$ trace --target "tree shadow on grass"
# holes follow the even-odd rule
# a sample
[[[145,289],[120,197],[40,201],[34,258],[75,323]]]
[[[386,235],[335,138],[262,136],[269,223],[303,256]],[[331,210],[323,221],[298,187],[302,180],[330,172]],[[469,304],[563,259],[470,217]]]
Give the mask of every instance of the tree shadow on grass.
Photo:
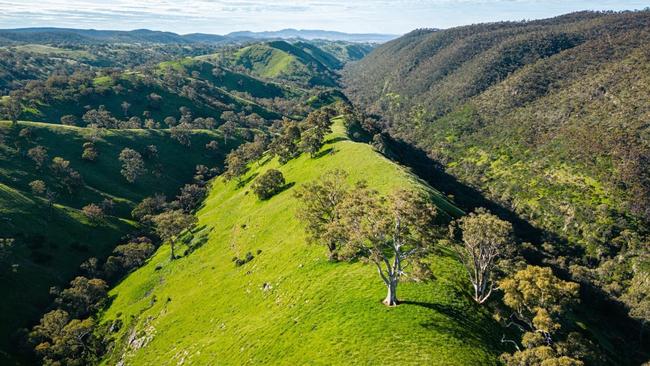
[[[260,174],[256,172],[245,179],[238,181],[237,186],[236,184],[237,189],[243,188],[245,186],[256,178],[256,177]]]
[[[349,140],[348,138],[339,136],[340,137],[336,137],[329,139],[325,140],[324,143],[327,144],[331,144],[342,141],[346,141]]]
[[[318,153],[314,156],[313,155],[312,159],[319,159],[327,155],[333,154],[337,151],[334,150],[334,148],[330,148],[323,150]]]
[[[438,314],[433,314],[432,320],[419,324],[424,328],[437,331],[441,333],[448,334],[464,342],[468,342],[479,347],[484,347],[487,345],[489,350],[506,351],[499,340],[501,328],[496,322],[489,320],[484,320],[477,316],[469,316],[468,311],[478,311],[469,307],[464,309],[467,311],[462,311],[457,307],[444,304],[432,303],[417,301],[406,300],[399,303],[403,306],[416,306],[426,308]]]
[[[273,155],[271,155],[269,154],[262,159],[264,160],[260,160],[257,164],[259,165],[257,166],[263,166],[269,162],[273,159]]]
[[[271,196],[265,199],[260,199],[263,201],[267,201],[271,199],[277,195],[291,188],[295,185],[295,182],[290,182],[281,187]]]

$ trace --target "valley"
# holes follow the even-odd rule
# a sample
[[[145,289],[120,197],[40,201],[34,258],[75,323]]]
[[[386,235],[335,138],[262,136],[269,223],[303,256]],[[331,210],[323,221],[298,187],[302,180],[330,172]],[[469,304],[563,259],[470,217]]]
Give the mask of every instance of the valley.
[[[650,360],[650,264],[649,181],[650,11],[578,12],[547,19],[486,23],[440,29],[418,29],[401,36],[286,29],[272,32],[190,33],[33,28],[0,31],[0,294],[0,365],[31,365],[394,364],[543,366],[641,365]]]

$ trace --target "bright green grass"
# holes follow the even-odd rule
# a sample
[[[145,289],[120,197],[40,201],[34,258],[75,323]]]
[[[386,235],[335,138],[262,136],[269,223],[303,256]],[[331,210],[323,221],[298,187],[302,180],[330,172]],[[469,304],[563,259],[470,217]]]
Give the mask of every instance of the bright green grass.
[[[293,186],[265,202],[260,202],[250,190],[250,181],[242,188],[237,188],[237,183],[216,179],[203,209],[198,213],[199,223],[194,236],[208,235],[209,239],[202,247],[173,262],[169,262],[169,245],[163,245],[144,267],[133,273],[111,291],[112,303],[100,319],[106,323],[118,318],[125,322],[116,336],[116,348],[103,362],[111,366],[121,359],[128,365],[164,365],[189,364],[200,365],[279,364],[396,364],[473,365],[497,364],[497,356],[500,352],[498,327],[484,310],[474,304],[466,292],[467,287],[463,270],[453,257],[444,255],[429,257],[436,279],[428,283],[402,283],[397,292],[404,304],[389,309],[380,303],[386,291],[373,266],[360,263],[329,263],[323,247],[306,245],[303,226],[293,217],[298,204],[292,193],[297,186],[317,178],[330,169],[344,169],[349,173],[351,182],[364,179],[373,187],[385,193],[397,188],[416,187],[430,191],[436,204],[450,214],[458,216],[461,212],[407,171],[374,152],[370,146],[347,140],[339,120],[329,143],[323,148],[330,153],[316,159],[303,156],[281,166],[275,160],[251,168],[244,181],[271,168],[279,169]],[[244,256],[249,250],[256,256],[252,261],[236,268],[231,258]],[[133,345],[144,341],[142,348]],[[265,283],[272,287],[263,291]]]
[[[108,76],[104,75],[106,76],[101,76],[94,78],[93,83],[94,86],[100,86],[107,87],[113,85],[113,80],[111,76]]]
[[[298,62],[295,56],[281,50],[269,46],[265,44],[259,44],[243,48],[235,53],[235,62],[249,68],[255,74],[262,77],[270,78],[274,78],[283,74],[287,74],[291,73],[291,69],[296,66]]]
[[[219,134],[208,131],[196,131],[192,137],[192,148],[186,148],[171,139],[167,130],[132,130],[100,131],[100,138],[95,144],[100,156],[94,163],[81,160],[82,146],[89,136],[89,129],[41,123],[20,122],[15,129],[5,120],[0,124],[0,133],[5,143],[0,145],[0,238],[16,238],[16,245],[9,262],[19,264],[15,272],[0,271],[0,292],[3,297],[0,303],[0,364],[5,364],[2,353],[9,348],[9,338],[18,328],[32,325],[51,301],[48,294],[48,287],[65,285],[78,271],[79,263],[92,256],[102,258],[109,254],[122,236],[136,228],[129,220],[132,207],[143,198],[161,192],[171,199],[176,195],[180,186],[191,180],[197,163],[213,166],[222,164],[224,153],[209,154],[204,147],[209,140],[223,141]],[[52,188],[56,181],[47,168],[38,172],[33,161],[16,150],[17,145],[24,151],[37,145],[46,146],[50,158],[60,156],[71,162],[71,167],[80,172],[84,180],[84,186],[72,195],[60,191],[55,207],[49,208],[44,200],[32,194],[28,184],[35,179],[42,179]],[[162,174],[159,178],[150,173],[134,184],[127,183],[120,173],[119,153],[125,146],[142,152],[147,145],[157,145],[160,159],[146,162],[147,170],[158,164],[162,165]],[[99,203],[106,198],[114,199],[115,203],[114,215],[98,226],[91,225],[79,209],[90,203]],[[32,136],[28,141],[18,138],[18,131],[26,127],[32,128]],[[223,146],[226,152],[235,145],[233,140],[229,146]]]

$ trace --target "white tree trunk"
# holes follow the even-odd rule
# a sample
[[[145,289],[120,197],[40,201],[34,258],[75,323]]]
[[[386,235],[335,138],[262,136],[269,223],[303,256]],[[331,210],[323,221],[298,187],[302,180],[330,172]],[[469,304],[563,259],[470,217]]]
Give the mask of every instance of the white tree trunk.
[[[384,305],[389,306],[395,306],[398,304],[396,292],[397,286],[397,282],[398,284],[397,278],[390,278],[388,283],[387,284],[387,295],[385,299],[383,301]]]

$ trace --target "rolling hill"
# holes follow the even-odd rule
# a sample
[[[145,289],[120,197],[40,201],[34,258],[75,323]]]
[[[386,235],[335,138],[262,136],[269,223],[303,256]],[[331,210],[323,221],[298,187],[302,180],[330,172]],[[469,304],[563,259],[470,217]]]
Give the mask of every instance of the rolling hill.
[[[267,120],[280,119],[282,115],[299,115],[295,107],[278,108],[278,104],[292,105],[319,92],[308,90],[315,86],[322,88],[337,86],[339,70],[347,63],[358,59],[370,51],[371,47],[343,42],[320,41],[316,44],[302,41],[293,43],[275,41],[250,44],[243,47],[225,48],[214,54],[172,59],[152,65],[129,69],[98,68],[80,64],[70,70],[57,69],[59,64],[49,65],[40,59],[33,60],[31,67],[41,73],[31,73],[34,80],[22,80],[11,94],[20,99],[24,110],[19,118],[23,120],[58,123],[63,116],[73,116],[77,125],[86,125],[82,118],[87,111],[103,107],[111,116],[123,121],[137,116],[141,122],[149,118],[162,127],[168,127],[164,121],[168,117],[174,117],[178,121],[182,116],[181,109],[189,109],[192,118],[213,118],[222,123],[221,114],[227,111],[243,115],[255,114]],[[85,52],[47,46],[30,45],[25,47],[33,52],[39,49],[51,57],[55,52],[78,55]],[[28,76],[13,72],[7,74],[6,86],[12,86],[14,81]],[[14,70],[19,59],[7,63],[7,69]],[[10,52],[23,46],[11,47]],[[0,83],[4,82],[0,71]]]
[[[320,42],[312,43],[301,41],[294,42],[282,41],[271,41],[252,44],[223,55],[221,59],[232,68],[240,67],[261,78],[286,80],[298,83],[306,87],[322,86],[327,87],[334,87],[338,85],[338,76],[335,71],[341,68],[345,63],[358,60],[370,51],[370,46],[363,47],[356,45],[327,42]]]
[[[114,43],[147,43],[170,44],[213,43],[223,43],[228,41],[225,37],[217,35],[197,34],[192,34],[185,36],[170,32],[154,31],[146,29],[141,29],[129,31],[102,30],[86,29],[58,28],[44,28],[30,28],[8,29],[0,30],[0,44],[30,43],[89,44]]]
[[[135,116],[141,119],[151,118],[165,128],[164,118],[171,116],[179,120],[181,116],[180,108],[189,108],[194,118],[219,118],[224,111],[255,113],[264,118],[272,119],[280,117],[278,113],[269,110],[253,101],[231,93],[229,86],[240,90],[244,87],[250,87],[251,95],[271,98],[289,96],[282,88],[248,77],[230,72],[223,72],[221,77],[213,75],[214,65],[189,58],[176,61],[168,61],[147,69],[142,74],[128,71],[111,74],[98,71],[75,74],[69,77],[65,76],[50,78],[45,81],[35,81],[17,91],[23,101],[23,112],[19,117],[24,120],[58,123],[63,116],[70,115],[74,116],[78,124],[85,125],[82,118],[87,111],[102,106],[114,117],[124,121]],[[124,102],[128,103],[128,110],[123,109]]]
[[[166,130],[100,130],[97,136],[89,129],[41,123],[20,122],[15,128],[5,121],[0,121],[0,188],[1,238],[15,238],[7,264],[13,265],[11,269],[2,268],[0,272],[0,287],[3,297],[0,307],[0,363],[9,362],[4,358],[16,350],[15,344],[9,344],[19,328],[31,326],[51,302],[49,287],[67,284],[78,272],[80,263],[91,257],[105,258],[125,235],[138,229],[130,213],[135,204],[145,197],[159,193],[174,198],[182,185],[191,182],[197,164],[220,166],[227,151],[238,142],[231,139],[228,146],[220,145],[221,151],[207,152],[204,144],[214,139],[223,141],[219,133],[208,131],[194,131],[191,137],[192,145],[189,149],[172,140]],[[143,153],[149,145],[156,145],[159,156],[146,159],[145,164],[148,173],[131,185],[120,174],[121,164],[118,160],[119,153],[125,146]],[[83,182],[72,194],[57,186],[59,180],[48,167],[52,158],[59,156],[70,162],[70,167],[79,172]],[[81,208],[90,203],[101,204],[104,199],[112,200],[113,204],[106,219],[94,224],[82,213]],[[33,194],[28,183],[40,179],[57,194],[51,207],[42,195]],[[49,159],[40,171],[25,152],[36,145],[46,148]],[[98,156],[94,162],[82,160],[83,143],[93,140]]]
[[[350,181],[366,180],[370,186],[385,193],[398,188],[410,187],[429,191],[440,209],[453,216],[463,213],[407,170],[383,157],[366,144],[352,142],[346,138],[342,124],[339,119],[320,157],[315,159],[304,155],[281,166],[274,160],[265,159],[259,165],[254,163],[243,180],[247,184],[239,189],[237,181],[225,182],[221,177],[215,180],[204,206],[198,213],[199,222],[191,237],[184,237],[188,250],[182,258],[169,262],[169,246],[163,245],[145,266],[130,275],[111,291],[112,303],[100,316],[103,323],[120,325],[113,335],[115,345],[102,364],[163,365],[182,363],[199,364],[326,364],[419,363],[452,365],[495,364],[501,348],[499,328],[486,311],[477,306],[466,293],[462,266],[448,253],[428,257],[436,278],[432,282],[402,284],[399,291],[403,304],[395,308],[386,308],[380,301],[386,291],[374,268],[361,263],[329,262],[323,247],[306,245],[304,230],[294,216],[297,203],[291,187],[267,201],[259,201],[250,191],[250,179],[270,168],[279,169],[293,188],[317,178],[330,169],[343,169],[350,174]],[[255,257],[240,267],[234,265],[232,257],[244,257],[248,251]]]
[[[354,34],[334,31],[314,30],[303,30],[287,29],[279,31],[265,32],[253,32],[247,31],[233,32],[226,35],[221,35],[201,33],[194,33],[182,35],[171,32],[156,31],[145,29],[139,29],[127,31],[42,27],[30,28],[0,29],[0,45],[28,43],[45,44],[104,44],[108,43],[123,44],[131,44],[135,43],[146,44],[229,44],[271,39],[295,39],[341,41],[363,43],[379,43],[388,41],[397,37],[396,35],[378,34]]]

